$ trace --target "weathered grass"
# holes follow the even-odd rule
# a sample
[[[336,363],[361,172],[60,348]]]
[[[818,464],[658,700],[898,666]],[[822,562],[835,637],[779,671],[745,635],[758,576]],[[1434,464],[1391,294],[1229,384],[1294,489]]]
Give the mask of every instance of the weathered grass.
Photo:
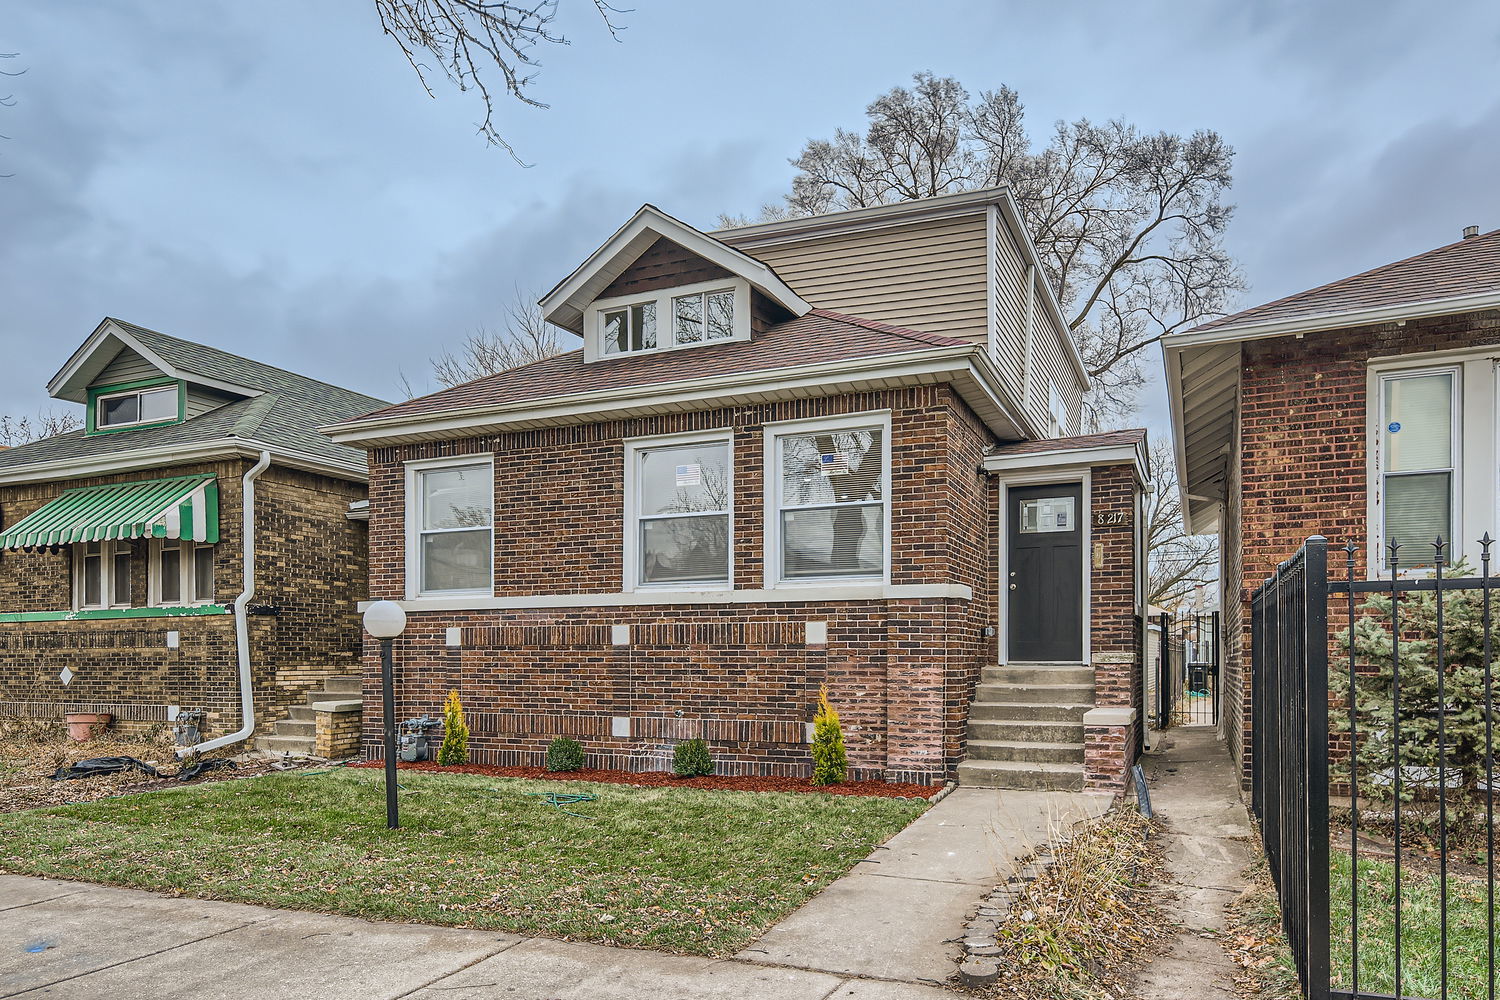
[[[923,801],[803,794],[750,793],[517,780],[403,771],[402,830],[385,830],[382,775],[379,771],[340,769],[309,777],[286,773],[0,816],[0,869],[22,874],[79,879],[219,899],[387,919],[467,926],[703,954],[729,954],[818,891],[927,808]],[[526,792],[591,791],[599,800],[574,809],[593,818],[570,817]]]
[[[1440,878],[1429,862],[1420,869],[1405,864],[1402,874],[1402,994],[1407,996],[1432,997],[1440,996],[1441,966]],[[1488,996],[1486,879],[1481,875],[1448,874],[1448,997],[1452,1000],[1477,1000]],[[1361,992],[1393,994],[1395,986],[1395,905],[1394,866],[1390,861],[1362,857],[1359,862],[1359,967]],[[1334,850],[1331,859],[1331,956],[1334,987],[1348,989],[1351,981],[1351,866],[1348,852]]]

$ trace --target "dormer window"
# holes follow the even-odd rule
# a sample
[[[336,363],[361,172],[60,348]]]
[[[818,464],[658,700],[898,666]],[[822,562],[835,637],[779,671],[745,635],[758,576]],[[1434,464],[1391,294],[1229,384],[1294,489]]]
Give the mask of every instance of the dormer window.
[[[88,430],[93,433],[172,423],[182,420],[180,383],[156,380],[150,383],[102,386],[88,390],[90,398]]]
[[[722,280],[664,289],[648,293],[597,300],[587,308],[585,325],[590,337],[590,354],[596,358],[706,346],[722,342],[750,339],[749,309],[750,289],[747,281],[729,278]]]

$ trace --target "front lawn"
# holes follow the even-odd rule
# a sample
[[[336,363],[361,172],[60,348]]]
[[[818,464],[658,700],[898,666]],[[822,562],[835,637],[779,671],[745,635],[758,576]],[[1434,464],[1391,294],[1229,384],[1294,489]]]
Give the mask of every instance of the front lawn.
[[[1440,882],[1433,864],[1427,862],[1420,867],[1404,863],[1402,875],[1402,993],[1407,996],[1434,997],[1440,996]],[[1484,876],[1450,872],[1448,879],[1448,997],[1458,1000],[1476,1000],[1488,996],[1487,949],[1487,903]],[[1362,993],[1393,994],[1395,950],[1394,921],[1394,866],[1389,860],[1359,859],[1359,986]],[[1349,989],[1351,982],[1350,855],[1335,849],[1330,860],[1332,981],[1336,989]]]
[[[805,794],[757,793],[535,781],[402,771],[401,831],[386,831],[382,773],[343,768],[320,774],[284,773],[0,816],[0,871],[77,879],[211,898],[374,918],[448,924],[712,955],[731,953],[842,874],[927,808],[925,801]],[[565,807],[591,818],[571,816],[527,792],[596,793],[598,801]]]

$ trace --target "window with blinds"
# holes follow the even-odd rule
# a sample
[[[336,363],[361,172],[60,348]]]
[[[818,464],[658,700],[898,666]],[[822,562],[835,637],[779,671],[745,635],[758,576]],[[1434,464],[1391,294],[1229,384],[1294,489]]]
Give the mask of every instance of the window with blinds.
[[[1455,487],[1456,374],[1454,370],[1383,376],[1380,381],[1382,419],[1381,423],[1383,543],[1400,542],[1399,565],[1408,569],[1433,565],[1435,554],[1433,542],[1440,537],[1451,545],[1453,539]],[[1383,546],[1388,565],[1390,551]]]
[[[780,578],[787,580],[884,576],[886,568],[886,530],[888,494],[884,427],[781,434],[775,441],[778,472],[776,523],[779,529]]]

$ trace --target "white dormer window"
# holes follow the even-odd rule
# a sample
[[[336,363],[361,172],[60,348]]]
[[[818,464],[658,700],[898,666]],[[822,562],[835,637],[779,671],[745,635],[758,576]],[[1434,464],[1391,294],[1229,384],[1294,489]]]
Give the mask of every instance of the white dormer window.
[[[596,300],[585,311],[585,324],[589,334],[586,350],[588,360],[627,354],[667,351],[750,339],[750,286],[744,279],[731,278],[663,289],[654,292]]]

